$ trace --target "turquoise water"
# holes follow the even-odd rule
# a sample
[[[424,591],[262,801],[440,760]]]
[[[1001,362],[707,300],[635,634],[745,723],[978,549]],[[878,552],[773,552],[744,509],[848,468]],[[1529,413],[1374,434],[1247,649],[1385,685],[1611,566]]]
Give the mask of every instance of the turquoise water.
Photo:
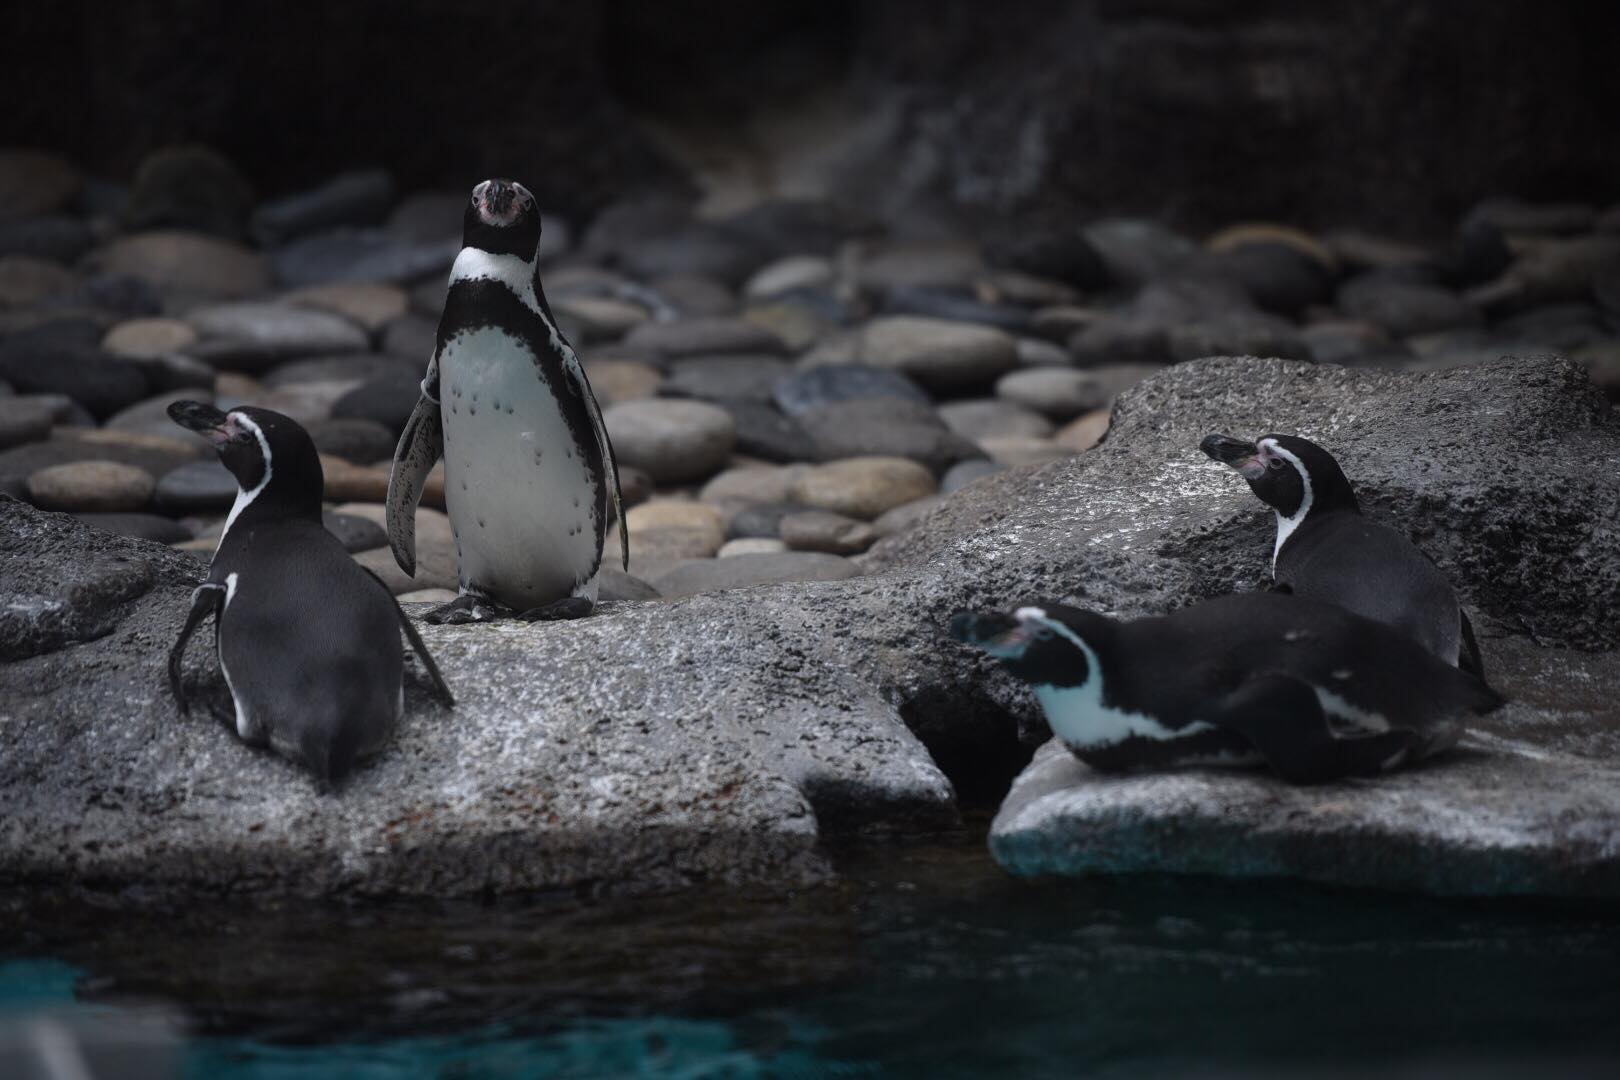
[[[630,904],[537,903],[368,909],[299,905],[123,915],[63,906],[25,912],[27,933],[0,957],[0,1014],[49,1007],[98,1015],[170,1015],[184,1076],[197,1078],[616,1077],[1337,1075],[1372,1068],[1422,1075],[1620,1074],[1620,912],[1613,906],[1447,903],[1268,882],[1237,884],[1187,878],[1033,884],[1004,878],[971,842],[942,848],[873,850],[849,861],[850,886],[791,898],[674,898]]]

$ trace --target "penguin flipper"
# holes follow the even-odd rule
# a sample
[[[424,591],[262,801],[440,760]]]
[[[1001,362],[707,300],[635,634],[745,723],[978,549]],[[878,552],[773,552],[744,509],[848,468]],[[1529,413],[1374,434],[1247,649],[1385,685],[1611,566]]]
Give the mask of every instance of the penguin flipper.
[[[1332,731],[1314,690],[1304,681],[1279,673],[1267,673],[1255,675],[1217,704],[1206,719],[1241,736],[1255,748],[1284,780],[1296,784],[1318,783],[1347,777],[1373,775],[1413,755],[1421,741],[1415,732],[1399,729],[1361,735],[1338,735]]]
[[[628,572],[629,558],[628,531],[622,500],[617,462],[602,412],[580,363],[570,352],[572,362],[564,365],[586,404],[611,484],[611,495],[615,516],[619,526],[623,569]]]
[[[455,699],[440,670],[416,628],[381,578],[368,568],[363,568],[374,579],[393,605],[399,624],[413,650],[423,663],[435,688],[436,695],[449,708],[455,708]]]
[[[191,608],[181,632],[168,657],[168,670],[171,692],[175,699],[182,717],[189,716],[189,703],[184,693],[182,671],[184,654],[190,638],[204,619],[211,615],[217,616],[226,588],[216,583],[206,582],[193,591]]]
[[[424,390],[405,425],[395,453],[386,498],[386,526],[391,549],[398,565],[408,575],[414,577],[416,565],[414,538],[415,515],[428,475],[443,454],[443,430],[439,403],[425,392],[429,382],[424,380]],[[436,386],[436,364],[429,373]]]

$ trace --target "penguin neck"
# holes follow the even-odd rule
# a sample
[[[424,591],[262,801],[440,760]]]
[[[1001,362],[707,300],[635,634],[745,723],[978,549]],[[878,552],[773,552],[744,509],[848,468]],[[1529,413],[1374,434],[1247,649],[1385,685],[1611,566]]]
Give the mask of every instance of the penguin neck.
[[[320,523],[324,476],[318,459],[282,461],[279,472],[274,457],[266,453],[264,473],[252,487],[240,487],[221,534],[220,549],[235,529],[239,534],[246,527],[265,522],[281,520],[301,520]]]
[[[515,295],[529,308],[537,313],[542,309],[537,298],[536,284],[537,278],[534,263],[517,255],[491,252],[475,247],[463,247],[457,256],[450,271],[450,288],[461,282],[490,281],[503,285]]]
[[[1346,478],[1335,465],[1328,476],[1314,475],[1311,469],[1295,454],[1273,443],[1269,448],[1270,452],[1284,459],[1297,473],[1301,482],[1301,495],[1299,503],[1290,514],[1274,507],[1277,520],[1277,529],[1274,547],[1272,569],[1275,580],[1278,559],[1284,546],[1311,516],[1319,517],[1334,512],[1360,513],[1359,504]]]

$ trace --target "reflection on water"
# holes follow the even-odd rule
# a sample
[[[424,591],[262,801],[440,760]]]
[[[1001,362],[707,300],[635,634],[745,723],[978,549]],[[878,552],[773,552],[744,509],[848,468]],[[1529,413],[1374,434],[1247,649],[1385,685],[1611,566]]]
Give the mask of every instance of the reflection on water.
[[[377,910],[308,905],[117,915],[70,906],[10,905],[31,930],[0,969],[0,1010],[70,1001],[76,1009],[160,1002],[184,1016],[186,1077],[828,1076],[1115,1075],[1337,1074],[1325,1069],[1398,1066],[1401,1075],[1516,1075],[1529,1067],[1610,1071],[1620,1060],[1620,913],[1586,905],[1446,903],[1277,883],[1166,879],[1033,883],[1005,879],[971,838],[951,847],[872,850],[846,860],[852,886],[785,898],[684,897],[628,906],[551,903]]]

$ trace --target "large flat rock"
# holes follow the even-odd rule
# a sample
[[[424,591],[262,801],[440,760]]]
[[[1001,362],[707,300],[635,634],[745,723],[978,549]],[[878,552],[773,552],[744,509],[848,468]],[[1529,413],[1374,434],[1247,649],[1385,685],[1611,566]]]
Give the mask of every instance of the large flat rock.
[[[1140,872],[1296,877],[1339,884],[1444,895],[1620,895],[1620,707],[1620,653],[1585,654],[1520,646],[1509,648],[1511,665],[1500,685],[1519,700],[1470,729],[1459,750],[1420,769],[1314,787],[1290,787],[1261,772],[1190,770],[1142,775],[1107,775],[1088,768],[1054,740],[1047,743],[1015,784],[992,825],[990,844],[995,858],[1015,875],[1072,876]]]
[[[0,668],[0,879],[29,883],[80,883],[153,892],[460,895],[561,888],[643,893],[710,883],[796,885],[822,880],[829,872],[817,845],[823,831],[883,826],[939,827],[955,820],[951,788],[891,705],[840,667],[812,659],[814,630],[781,608],[709,596],[669,605],[619,605],[578,624],[421,627],[460,700],[450,712],[412,686],[399,736],[377,762],[331,793],[273,755],[245,748],[224,725],[199,715],[180,718],[166,689],[163,666],[202,565],[155,544],[114,536],[6,499],[0,507],[11,608],[39,613],[32,623],[0,623],[8,656],[36,654]],[[195,643],[188,675],[205,695],[220,690],[206,646]],[[103,567],[139,566],[142,576],[107,576]],[[62,575],[79,557],[92,572]]]
[[[1403,790],[1441,783],[1455,819],[1496,820],[1505,832],[1538,836],[1504,877],[1499,862],[1472,857],[1468,832],[1435,830],[1411,861],[1450,865],[1443,878],[1412,871],[1357,881],[1433,891],[1620,892],[1609,863],[1620,827],[1606,809],[1617,796],[1614,692],[1586,694],[1596,677],[1581,651],[1620,645],[1620,428],[1579,369],[1562,361],[1510,360],[1475,369],[1404,375],[1245,357],[1178,364],[1121,397],[1107,441],[1072,460],[997,474],[950,497],[913,531],[879,543],[858,579],[761,585],[659,604],[613,605],[574,625],[423,628],[462,704],[448,713],[411,688],[403,731],[381,759],[332,795],[207,719],[179,720],[163,687],[162,665],[201,567],[157,546],[92,532],[14,503],[0,503],[5,611],[22,613],[0,627],[0,701],[0,879],[323,893],[484,893],[555,887],[642,891],[716,882],[801,883],[827,875],[819,839],[851,830],[932,828],[955,818],[955,798],[997,800],[1046,734],[1027,689],[943,632],[952,611],[1051,596],[1135,617],[1264,581],[1273,523],[1243,483],[1197,451],[1204,433],[1294,430],[1319,439],[1339,454],[1371,515],[1405,526],[1451,575],[1475,611],[1492,677],[1520,699],[1462,753],[1421,772],[1343,787],[1293,790],[1261,774],[1219,778],[1266,805],[1316,808],[1323,836],[1351,845]],[[1160,866],[1197,857],[1196,804],[1165,801],[1155,836]],[[1209,872],[1257,872],[1234,841]],[[1310,863],[1277,862],[1267,872],[1315,875]],[[1096,806],[1139,806],[1116,786]],[[194,645],[194,679],[207,649]]]

